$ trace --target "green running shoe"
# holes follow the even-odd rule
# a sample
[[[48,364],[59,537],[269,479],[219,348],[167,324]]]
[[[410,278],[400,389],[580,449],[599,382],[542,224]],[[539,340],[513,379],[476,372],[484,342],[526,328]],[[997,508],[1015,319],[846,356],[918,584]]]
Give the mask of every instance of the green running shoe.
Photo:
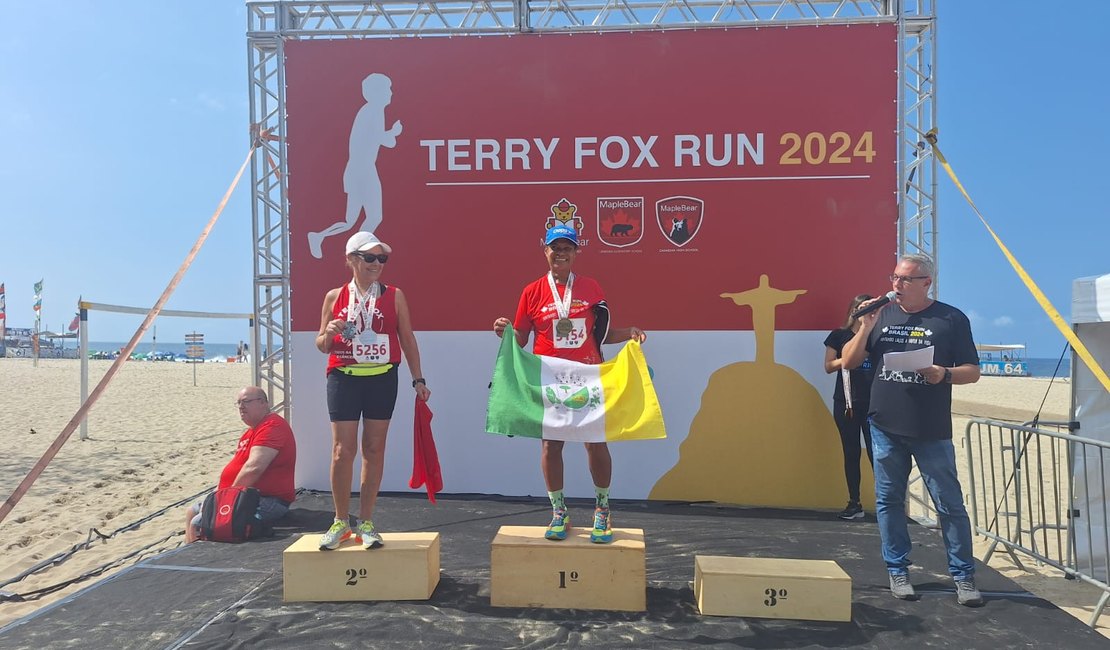
[[[363,520],[358,525],[356,529],[356,533],[361,540],[362,545],[365,549],[370,550],[382,546],[384,543],[382,537],[377,533],[371,520]]]
[[[613,539],[613,535],[610,520],[610,512],[608,508],[596,508],[594,516],[593,529],[590,535],[590,541],[594,543],[604,544],[611,543]]]
[[[327,532],[321,537],[319,550],[336,550],[344,541],[352,536],[352,531],[347,520],[336,518],[334,522]]]
[[[567,536],[567,532],[571,526],[568,514],[565,509],[553,510],[552,519],[545,533],[545,538],[554,541],[564,540]]]

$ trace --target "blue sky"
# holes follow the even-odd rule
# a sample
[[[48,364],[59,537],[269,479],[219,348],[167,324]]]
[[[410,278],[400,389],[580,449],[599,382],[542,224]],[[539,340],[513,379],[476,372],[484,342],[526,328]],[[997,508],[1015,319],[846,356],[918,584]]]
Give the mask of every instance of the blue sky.
[[[69,324],[78,295],[99,303],[152,306],[189,249],[248,150],[245,6],[233,0],[128,1],[75,1],[39,7],[27,2],[5,8],[9,29],[0,39],[0,281],[7,285],[8,326],[31,326],[32,283],[45,278],[44,321],[55,330]],[[988,220],[1063,315],[1068,319],[1073,278],[1109,273],[1110,211],[1097,188],[1107,186],[1103,158],[1110,145],[1110,90],[1102,30],[1110,23],[1110,3],[1090,3],[1082,15],[1050,10],[1045,2],[940,0],[937,74],[940,145]],[[1031,357],[1057,357],[1065,343],[943,172],[938,203],[942,299],[968,312],[980,343],[1028,343]],[[243,183],[167,308],[246,313],[253,309],[249,189]],[[159,319],[158,340],[180,342],[187,331],[203,331],[211,343],[247,339],[246,322]],[[127,340],[141,318],[94,312],[90,332],[92,340]]]

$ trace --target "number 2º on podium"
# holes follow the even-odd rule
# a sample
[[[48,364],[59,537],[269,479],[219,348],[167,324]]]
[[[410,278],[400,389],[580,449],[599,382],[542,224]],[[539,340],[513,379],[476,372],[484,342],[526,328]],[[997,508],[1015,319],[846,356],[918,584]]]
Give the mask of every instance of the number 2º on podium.
[[[364,568],[360,569],[348,568],[345,572],[347,579],[345,584],[348,586],[355,586],[360,578],[366,578],[369,572]]]

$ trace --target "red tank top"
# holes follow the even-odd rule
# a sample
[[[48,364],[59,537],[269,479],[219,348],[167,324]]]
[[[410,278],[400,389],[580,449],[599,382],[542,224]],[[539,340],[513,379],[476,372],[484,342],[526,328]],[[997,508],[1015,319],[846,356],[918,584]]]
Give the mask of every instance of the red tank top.
[[[327,373],[338,367],[361,363],[386,363],[399,364],[401,360],[401,349],[397,333],[396,288],[379,283],[379,287],[383,291],[376,302],[371,327],[363,330],[356,329],[356,335],[350,340],[345,339],[340,335],[336,335],[333,339],[331,352],[328,360]],[[341,287],[332,310],[332,319],[353,320],[357,328],[365,327],[361,318],[348,319],[348,314],[351,296],[348,284]]]

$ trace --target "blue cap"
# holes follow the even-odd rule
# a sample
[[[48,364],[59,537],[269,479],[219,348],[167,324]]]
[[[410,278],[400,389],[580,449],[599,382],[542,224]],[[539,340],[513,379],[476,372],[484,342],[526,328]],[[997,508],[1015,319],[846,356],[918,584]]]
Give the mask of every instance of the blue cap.
[[[576,229],[566,225],[557,225],[547,230],[545,240],[545,245],[549,246],[559,239],[565,239],[569,241],[577,247],[578,245],[578,238]]]

